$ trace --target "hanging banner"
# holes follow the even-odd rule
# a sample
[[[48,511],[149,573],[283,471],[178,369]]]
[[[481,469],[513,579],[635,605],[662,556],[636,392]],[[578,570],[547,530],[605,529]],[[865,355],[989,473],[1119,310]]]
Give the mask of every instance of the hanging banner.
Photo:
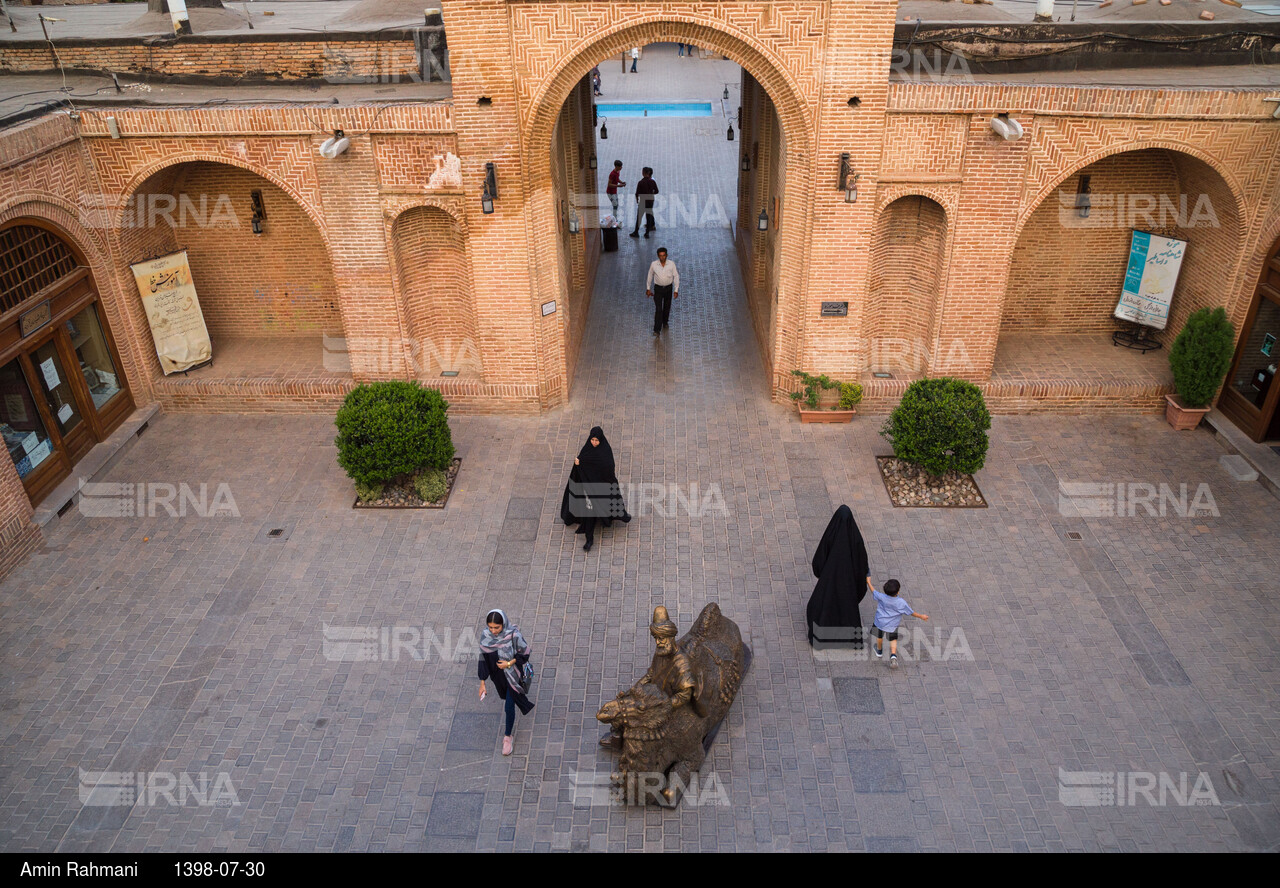
[[[1168,320],[1169,309],[1187,242],[1135,230],[1132,234],[1130,254],[1120,299],[1114,313],[1117,318],[1161,330],[1165,328]]]
[[[183,371],[212,359],[211,343],[192,280],[186,252],[183,251],[131,266],[140,293],[162,369],[165,375]]]

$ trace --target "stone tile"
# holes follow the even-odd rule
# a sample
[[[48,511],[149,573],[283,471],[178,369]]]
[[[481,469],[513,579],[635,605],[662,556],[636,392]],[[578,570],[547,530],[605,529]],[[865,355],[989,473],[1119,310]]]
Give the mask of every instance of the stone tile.
[[[879,678],[834,677],[832,681],[835,696],[837,711],[852,714],[883,714],[885,709],[881,693]]]

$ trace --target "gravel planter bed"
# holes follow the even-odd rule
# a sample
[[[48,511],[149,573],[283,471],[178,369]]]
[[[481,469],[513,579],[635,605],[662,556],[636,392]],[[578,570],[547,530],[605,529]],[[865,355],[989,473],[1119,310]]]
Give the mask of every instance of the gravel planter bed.
[[[936,477],[919,470],[911,464],[892,456],[877,457],[877,462],[886,490],[893,505],[899,507],[927,507],[986,508],[987,504],[972,476],[952,472]]]
[[[460,468],[461,458],[454,457],[446,473],[447,491],[439,501],[429,502],[420,498],[414,489],[412,477],[396,485],[389,484],[384,488],[382,496],[374,501],[362,502],[358,497],[353,504],[354,509],[402,509],[407,508],[440,509],[444,508],[451,494]]]

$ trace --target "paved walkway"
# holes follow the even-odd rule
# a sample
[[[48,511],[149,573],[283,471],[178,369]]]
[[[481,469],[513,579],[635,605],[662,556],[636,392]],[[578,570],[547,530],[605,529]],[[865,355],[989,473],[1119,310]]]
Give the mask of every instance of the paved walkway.
[[[874,457],[889,451],[873,415],[844,426],[800,426],[790,408],[771,403],[725,228],[677,231],[684,282],[669,331],[656,340],[634,278],[654,242],[629,239],[603,262],[569,407],[535,418],[456,416],[451,424],[464,467],[445,511],[353,512],[351,486],[336,465],[328,417],[161,415],[103,481],[184,485],[224,513],[105,518],[68,512],[39,551],[0,585],[0,850],[1149,850],[1272,850],[1280,843],[1276,578],[1280,573],[1277,501],[1256,483],[1235,483],[1216,463],[1222,450],[1209,433],[1173,433],[1159,417],[997,417],[981,484],[987,510],[895,510],[878,478]],[[672,811],[611,807],[599,791],[615,760],[597,749],[596,709],[649,665],[651,607],[664,603],[682,628],[711,600],[744,629],[756,658],[703,770],[699,804]],[[813,654],[803,638],[811,553],[832,509],[849,503],[867,540],[875,582],[900,577],[907,600],[933,618],[904,644],[902,669],[851,654]],[[492,605],[507,608],[535,646],[537,708],[517,725],[515,755],[500,756],[501,710],[493,694],[481,704],[466,640]],[[556,518],[571,457],[597,422],[609,432],[636,521],[604,532],[588,554]],[[81,771],[170,774],[209,789],[113,806],[80,803],[97,778]],[[1128,508],[1133,496],[1186,484],[1187,497]],[[1115,509],[1115,492],[1059,484],[1123,485],[1121,517],[1083,517]],[[1214,805],[1184,806],[1202,771]]]

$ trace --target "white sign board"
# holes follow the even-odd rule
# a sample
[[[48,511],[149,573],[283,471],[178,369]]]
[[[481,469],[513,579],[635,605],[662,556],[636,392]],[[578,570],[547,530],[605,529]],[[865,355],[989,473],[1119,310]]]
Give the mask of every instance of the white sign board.
[[[1162,330],[1168,322],[1169,309],[1187,242],[1135,230],[1132,234],[1130,254],[1120,299],[1114,313],[1117,318]]]

